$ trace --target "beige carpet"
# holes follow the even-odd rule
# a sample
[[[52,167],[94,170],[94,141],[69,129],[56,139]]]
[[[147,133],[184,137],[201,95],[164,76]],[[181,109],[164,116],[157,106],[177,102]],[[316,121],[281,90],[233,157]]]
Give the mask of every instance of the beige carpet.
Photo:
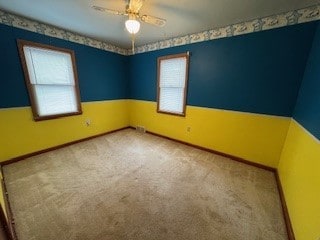
[[[34,157],[4,167],[4,173],[19,240],[120,240],[124,239],[141,240],[199,240],[282,240],[287,239],[279,198],[273,173],[253,167],[158,137],[128,129]]]

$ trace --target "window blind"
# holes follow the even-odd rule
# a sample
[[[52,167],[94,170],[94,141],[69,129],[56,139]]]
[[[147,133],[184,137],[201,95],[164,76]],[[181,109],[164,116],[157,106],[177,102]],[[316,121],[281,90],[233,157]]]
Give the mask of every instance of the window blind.
[[[78,109],[76,92],[75,91],[75,83],[71,55],[67,53],[32,47],[28,46],[24,46],[23,48],[30,81],[32,87],[34,92],[34,96],[39,116],[45,116],[77,112]]]
[[[158,110],[160,111],[178,114],[182,114],[184,112],[186,80],[187,56],[179,57],[165,59],[161,59],[159,65],[160,69],[159,70],[159,91]]]

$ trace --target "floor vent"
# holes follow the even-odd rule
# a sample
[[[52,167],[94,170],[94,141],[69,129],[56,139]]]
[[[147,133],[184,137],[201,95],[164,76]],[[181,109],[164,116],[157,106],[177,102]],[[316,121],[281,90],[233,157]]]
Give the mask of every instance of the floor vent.
[[[136,126],[136,130],[139,132],[144,133],[146,132],[146,130],[144,126]]]

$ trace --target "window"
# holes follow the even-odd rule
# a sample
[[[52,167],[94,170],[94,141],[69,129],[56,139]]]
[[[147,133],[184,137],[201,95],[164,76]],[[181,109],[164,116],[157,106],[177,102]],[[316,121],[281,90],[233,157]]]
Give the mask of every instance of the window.
[[[81,114],[82,113],[81,109],[80,98],[75,60],[74,52],[71,50],[54,47],[22,40],[18,40],[18,45],[22,66],[24,71],[25,79],[29,94],[34,119],[35,121],[55,118],[65,116]]]
[[[167,113],[177,115],[185,116],[186,102],[187,84],[188,76],[189,56],[189,52],[184,54],[171,55],[158,58],[158,86],[157,90],[158,96],[157,107],[157,111],[163,113]]]

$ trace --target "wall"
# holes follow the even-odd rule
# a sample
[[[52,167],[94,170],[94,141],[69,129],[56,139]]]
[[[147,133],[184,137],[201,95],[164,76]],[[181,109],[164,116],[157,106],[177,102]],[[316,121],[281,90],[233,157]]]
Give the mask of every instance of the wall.
[[[0,63],[1,80],[0,97],[0,130],[1,134],[0,143],[1,148],[0,155],[0,162],[14,157],[94,135],[116,129],[128,126],[129,122],[128,116],[127,103],[128,76],[126,70],[128,66],[128,60],[125,56],[58,39],[0,24],[0,50],[1,54]],[[28,95],[21,66],[17,48],[16,39],[23,39],[65,48],[71,49],[75,51],[83,113],[82,115],[62,118],[38,122],[33,121]],[[88,128],[85,123],[87,119],[91,119],[91,124]]]
[[[151,131],[174,138],[230,154],[272,167],[279,167],[279,173],[297,240],[317,239],[320,235],[319,229],[320,223],[320,179],[318,175],[320,168],[320,129],[319,125],[320,113],[320,67],[320,27],[314,22],[245,35],[166,49],[127,57],[89,47],[7,26],[0,24],[0,70],[1,74],[0,103],[0,162],[14,157],[130,125],[142,125]],[[18,38],[75,50],[78,71],[83,115],[38,122],[33,121],[28,97],[17,49],[16,42]],[[191,51],[190,75],[187,102],[188,102],[186,118],[156,113],[156,59],[160,56]],[[84,124],[88,118],[92,124],[88,127]],[[312,39],[317,28],[311,51]],[[292,114],[295,120],[290,120]]]
[[[193,44],[130,56],[130,95],[131,100],[129,104],[130,114],[130,126],[141,125],[153,132],[244,158],[248,160],[272,167],[277,167],[298,93],[311,44],[316,23],[304,24],[217,40]],[[187,114],[185,118],[156,113],[156,63],[157,57],[170,54],[180,53],[186,51],[191,52],[187,101]],[[186,130],[190,126],[190,133]]]
[[[313,42],[313,44],[305,71],[303,80],[293,115],[294,120],[291,123],[279,166],[279,173],[293,227],[297,240],[301,240],[320,239],[320,179],[319,175],[320,169],[320,108],[320,49],[320,25],[318,25]]]

